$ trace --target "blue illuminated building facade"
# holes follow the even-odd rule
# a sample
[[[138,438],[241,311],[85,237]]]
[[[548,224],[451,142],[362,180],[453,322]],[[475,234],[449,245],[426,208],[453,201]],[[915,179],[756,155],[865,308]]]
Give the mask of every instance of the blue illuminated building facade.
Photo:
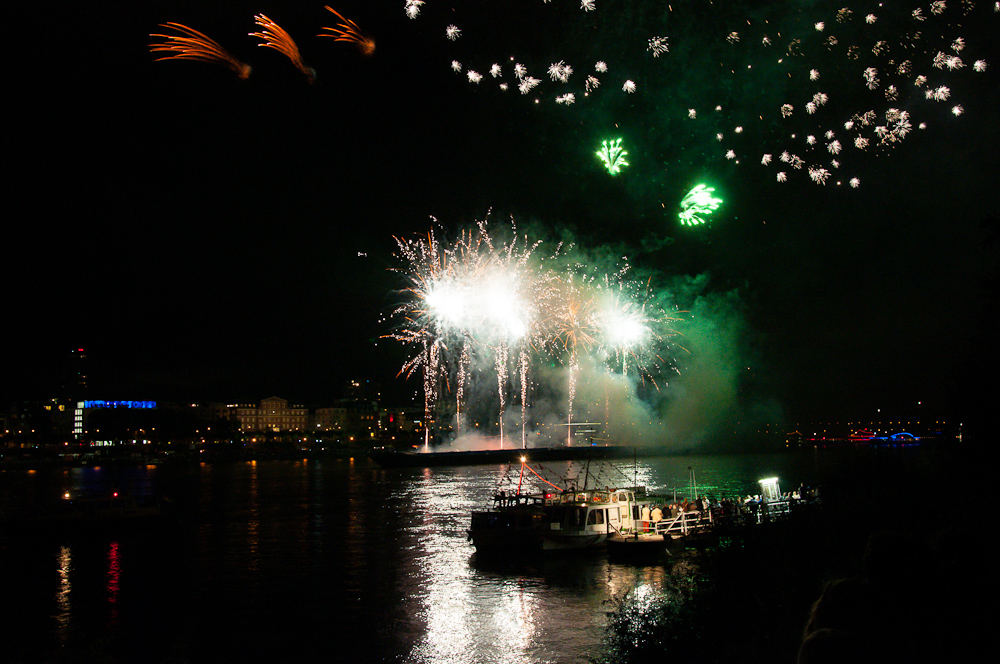
[[[74,412],[73,435],[76,440],[81,440],[85,437],[88,414],[93,411],[99,409],[115,409],[119,408],[134,409],[154,409],[158,406],[155,401],[116,401],[94,400],[87,400],[83,401],[78,401]]]

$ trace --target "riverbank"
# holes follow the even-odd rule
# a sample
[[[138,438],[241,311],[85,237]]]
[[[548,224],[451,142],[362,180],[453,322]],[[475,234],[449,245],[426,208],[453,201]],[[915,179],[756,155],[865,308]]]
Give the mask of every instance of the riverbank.
[[[819,645],[809,661],[904,662],[972,661],[984,638],[988,587],[982,580],[992,567],[981,530],[987,503],[980,471],[946,449],[914,453],[901,468],[899,454],[869,454],[864,464],[849,459],[823,480],[824,510],[811,518],[746,530],[703,551],[689,551],[675,559],[662,594],[674,600],[649,603],[633,591],[616,598],[607,629],[607,654],[592,660],[606,664],[661,662],[665,659],[692,664],[739,661],[747,664],[795,661],[807,625],[821,637],[832,638]]]

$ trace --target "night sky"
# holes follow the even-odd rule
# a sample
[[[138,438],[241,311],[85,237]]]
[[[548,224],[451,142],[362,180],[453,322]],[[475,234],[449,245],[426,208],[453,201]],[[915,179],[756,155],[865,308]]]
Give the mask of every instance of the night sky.
[[[991,3],[947,1],[949,14],[931,17],[930,2],[868,3],[853,2],[673,3],[597,0],[595,12],[583,12],[576,0],[427,1],[417,19],[406,18],[404,1],[340,1],[332,6],[377,40],[373,57],[316,34],[338,21],[317,2],[101,2],[17,17],[18,59],[8,58],[6,155],[17,172],[8,179],[3,268],[5,287],[2,399],[46,398],[57,384],[60,362],[74,347],[88,350],[93,398],[252,401],[274,395],[314,405],[330,405],[348,377],[373,380],[397,401],[409,402],[420,385],[394,377],[406,355],[383,320],[403,298],[393,236],[412,237],[438,226],[452,235],[488,215],[498,233],[511,223],[547,245],[569,238],[597,261],[626,255],[636,275],[677,292],[670,299],[703,318],[680,325],[696,353],[725,338],[724,372],[749,416],[771,419],[876,417],[878,412],[963,418],[975,415],[990,398],[978,383],[996,367],[997,280],[999,18]],[[254,69],[247,81],[214,64],[157,60],[148,48],[168,20],[205,32]],[[911,113],[914,130],[891,148],[855,149],[842,124],[856,113],[892,108]],[[317,76],[313,85],[281,54],[247,35],[261,12],[289,31]],[[703,227],[681,227],[675,214],[682,195],[699,181],[712,185],[726,202]],[[825,186],[812,182],[805,169],[777,168],[780,151],[796,145],[808,165],[831,162],[823,132],[833,128],[846,146]],[[622,136],[631,166],[612,178],[593,155],[602,139]],[[686,357],[679,391],[660,395],[677,407],[698,381],[699,357]],[[530,94],[518,93],[511,54],[542,82]],[[921,72],[952,97],[935,103],[911,82]],[[964,68],[953,71],[929,66],[938,49],[962,56]],[[574,66],[568,84],[551,81],[545,69],[559,60]],[[881,88],[869,91],[861,75],[866,66],[880,66]],[[830,102],[811,115],[804,107],[816,91],[829,93]],[[668,36],[670,51],[654,58],[646,41]],[[487,70],[500,63],[511,89],[501,91]],[[914,72],[893,77],[888,70],[908,58]],[[870,47],[879,38],[894,52],[874,58]],[[601,86],[584,98],[584,79],[593,73]],[[837,24],[836,9],[852,7],[852,23]],[[884,88],[899,78],[899,97],[889,102]],[[449,23],[464,31],[454,43],[444,37]],[[577,95],[572,106],[553,101],[568,91]],[[785,120],[777,110],[786,101],[797,109]],[[957,36],[967,43],[961,53],[947,49]],[[928,21],[904,21],[920,6]],[[857,60],[845,54],[855,40],[862,46]],[[808,133],[820,140],[810,151],[801,140]],[[634,95],[621,90],[625,78],[637,83]],[[467,80],[469,68],[484,75],[478,85]],[[881,22],[863,25],[869,11]]]

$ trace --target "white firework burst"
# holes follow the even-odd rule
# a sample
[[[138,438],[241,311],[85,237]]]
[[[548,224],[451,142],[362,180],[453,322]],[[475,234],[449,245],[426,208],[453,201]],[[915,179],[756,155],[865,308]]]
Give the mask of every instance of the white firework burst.
[[[494,78],[499,78],[502,74],[502,69],[500,65],[495,63],[491,67],[489,73]]]
[[[809,73],[809,77],[811,81],[815,81],[819,79],[820,78],[820,74],[817,69],[812,69]]]
[[[784,163],[789,163],[791,160],[791,155],[787,151],[783,151],[779,156],[780,161]]]
[[[918,21],[923,21],[927,18],[922,14],[922,9],[919,8],[914,10],[911,14],[912,18]]]
[[[591,75],[588,75],[585,81],[585,91],[589,92],[598,88],[600,84],[600,80]]]
[[[849,184],[852,188],[858,188],[860,185],[860,179],[856,177],[850,179]]]
[[[765,166],[766,166],[770,164],[772,160],[772,155],[770,154],[763,154],[761,160],[761,164]]]
[[[668,37],[657,37],[649,38],[648,42],[647,51],[651,51],[654,57],[657,57],[662,54],[669,52]]]
[[[813,102],[811,101],[807,103],[805,107],[808,114],[814,114],[817,109],[817,105]]]
[[[622,90],[630,94],[635,92],[636,88],[636,84],[631,80],[626,80],[622,86]]]
[[[469,70],[467,73],[467,77],[470,83],[478,84],[482,79],[482,75],[477,72],[473,70]]]
[[[842,144],[837,140],[835,140],[830,143],[827,146],[828,151],[832,154],[836,155],[840,153],[842,149]]]
[[[873,14],[868,14],[865,19],[867,24],[873,24],[877,21],[877,17]]]
[[[828,102],[829,98],[826,93],[819,92],[814,94],[813,98],[813,102],[817,105],[824,105]]]
[[[930,9],[933,14],[938,15],[942,14],[946,8],[946,4],[945,0],[936,0],[931,3]]]
[[[856,148],[863,150],[867,148],[869,144],[869,139],[862,137],[856,137],[854,143]]]
[[[726,38],[727,42],[734,44],[739,42],[740,38],[738,32],[732,31]]]
[[[829,140],[834,138],[835,134],[832,130],[828,130],[825,134],[826,139]]]
[[[780,109],[782,117],[786,118],[792,115],[793,111],[793,106],[789,104],[783,104]]]
[[[564,63],[563,61],[559,61],[559,62],[551,64],[548,69],[548,73],[551,79],[551,80],[566,83],[569,77],[572,73],[572,68]]]
[[[776,175],[776,181],[780,183],[786,182],[787,181],[787,177],[786,173],[782,171],[783,172],[778,172]]]
[[[522,79],[527,73],[527,69],[524,65],[519,63],[515,63],[514,70],[515,75],[518,79]]]
[[[921,87],[927,83],[927,77],[923,75],[918,75],[914,80],[914,85],[917,87]]]
[[[455,60],[453,60],[451,64],[451,67],[453,71],[457,72],[461,72],[462,70],[462,65],[459,61]]]
[[[588,12],[590,11],[594,11],[596,7],[595,4],[595,0],[581,0],[581,9]]]
[[[420,14],[421,6],[425,4],[423,0],[406,0],[405,13],[410,19],[414,19]]]
[[[499,84],[499,88],[503,91],[507,91],[509,86],[506,82],[502,82]]]
[[[932,98],[936,101],[942,101],[947,100],[950,96],[950,89],[946,86],[940,86],[933,91]]]
[[[816,137],[812,135],[808,135],[806,139],[807,144],[810,145],[815,145],[817,141]]]
[[[731,160],[735,159],[736,155],[734,150],[731,149],[727,151],[725,155],[726,159]]]
[[[724,139],[724,135],[721,133],[717,133],[716,136],[717,141],[721,142]]]
[[[810,167],[808,171],[810,178],[817,184],[825,184],[831,174],[827,169],[820,167]]]
[[[689,109],[688,110],[688,117],[691,119],[696,119],[697,117],[697,113],[696,109],[692,108],[691,108]]]
[[[963,114],[964,110],[962,106],[960,105],[955,105],[951,110],[951,111],[955,116],[959,116]]]
[[[868,88],[872,90],[876,89],[879,86],[878,71],[875,67],[869,67],[864,70],[863,75]]]
[[[814,24],[814,25],[815,30],[820,32],[824,30],[825,28],[825,23],[823,22],[818,22]]]
[[[533,77],[527,76],[520,80],[518,87],[521,94],[526,94],[535,87],[541,82],[539,79]]]
[[[556,103],[560,104],[569,105],[575,103],[575,95],[572,93],[569,93],[556,97]]]
[[[973,70],[977,72],[984,72],[987,68],[987,62],[984,60],[976,60],[972,66]]]
[[[595,70],[599,73],[604,73],[608,71],[607,64],[603,61],[597,61],[595,64]]]
[[[452,41],[457,40],[461,35],[461,30],[456,26],[452,24],[446,27],[446,38]]]
[[[951,47],[956,53],[962,51],[965,47],[965,43],[964,38],[958,37],[952,43]]]

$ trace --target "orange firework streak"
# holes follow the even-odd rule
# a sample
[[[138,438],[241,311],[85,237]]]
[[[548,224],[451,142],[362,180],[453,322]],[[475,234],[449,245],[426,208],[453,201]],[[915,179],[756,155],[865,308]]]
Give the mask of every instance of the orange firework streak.
[[[263,14],[255,15],[255,23],[264,28],[262,32],[248,33],[265,41],[258,46],[269,47],[279,51],[289,58],[297,69],[307,76],[311,84],[315,78],[315,70],[304,63],[299,52],[297,45],[287,32]]]
[[[189,60],[221,64],[232,70],[242,79],[247,79],[251,72],[251,66],[237,59],[219,44],[205,35],[191,28],[178,23],[168,22],[160,26],[166,28],[170,28],[181,32],[185,36],[158,34],[151,34],[152,37],[161,37],[168,40],[166,43],[149,45],[151,52],[171,52],[175,54],[157,58],[157,61],[170,59]]]
[[[375,43],[373,39],[362,34],[359,27],[352,21],[342,16],[335,10],[329,6],[325,6],[326,9],[338,17],[343,23],[339,24],[337,28],[324,27],[320,29],[329,31],[334,34],[319,34],[320,37],[334,37],[336,41],[340,41],[354,43],[363,55],[369,56],[373,54],[375,50]]]

